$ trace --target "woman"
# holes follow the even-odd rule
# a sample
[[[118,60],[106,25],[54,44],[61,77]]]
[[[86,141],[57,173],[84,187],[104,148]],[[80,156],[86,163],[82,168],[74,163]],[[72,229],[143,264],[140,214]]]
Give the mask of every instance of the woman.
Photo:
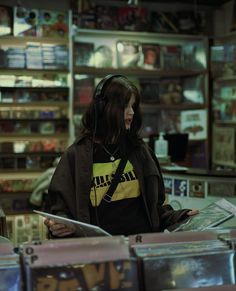
[[[188,217],[197,213],[197,211],[184,210],[174,211],[170,205],[164,205],[165,195],[163,180],[158,161],[153,153],[142,140],[138,134],[141,128],[140,97],[138,89],[125,77],[121,75],[108,75],[98,85],[95,90],[92,102],[83,116],[79,139],[70,146],[62,156],[51,182],[48,195],[51,213],[88,223],[98,225],[113,235],[127,235],[151,232],[159,232]],[[44,221],[53,236],[62,237],[74,235],[75,231],[67,226],[49,219]],[[106,195],[120,161],[124,161],[125,167],[113,194]]]

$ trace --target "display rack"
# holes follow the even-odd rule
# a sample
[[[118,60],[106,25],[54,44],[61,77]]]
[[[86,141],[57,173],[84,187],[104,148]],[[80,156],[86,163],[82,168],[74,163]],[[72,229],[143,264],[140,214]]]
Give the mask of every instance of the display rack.
[[[211,136],[212,144],[212,168],[222,170],[228,172],[230,171],[235,172],[236,168],[235,150],[236,112],[236,85],[235,87],[236,73],[235,55],[236,47],[236,33],[230,33],[223,36],[216,37],[213,41],[211,48],[211,61],[212,93],[211,113],[213,121],[212,138]]]
[[[29,205],[29,197],[32,192],[32,185],[34,180],[44,171],[48,168],[53,166],[54,160],[59,157],[67,146],[70,138],[69,133],[70,121],[69,98],[70,94],[69,85],[69,38],[45,37],[24,37],[2,36],[0,48],[2,56],[0,66],[0,190],[2,206],[6,209],[6,214],[26,213],[31,211],[32,206]],[[56,60],[47,63],[49,57]],[[56,61],[57,57],[60,61]]]

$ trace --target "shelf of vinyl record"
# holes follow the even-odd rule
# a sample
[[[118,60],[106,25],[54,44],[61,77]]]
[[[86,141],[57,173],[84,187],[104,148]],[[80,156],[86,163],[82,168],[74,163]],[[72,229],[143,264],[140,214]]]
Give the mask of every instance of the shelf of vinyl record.
[[[81,107],[86,106],[91,100],[93,89],[101,77],[108,74],[122,74],[127,76],[140,88],[143,106],[148,108],[148,104],[164,109],[178,110],[181,105],[185,108],[206,108],[207,104],[207,94],[206,94],[208,78],[207,63],[207,40],[204,36],[192,35],[161,34],[157,33],[130,31],[114,31],[90,29],[78,29],[73,39],[73,62],[74,82],[74,108],[75,112],[79,112]]]
[[[42,170],[52,166],[53,162],[64,150],[68,146],[69,136],[69,91],[68,87],[45,88],[37,87],[29,87],[30,85],[27,80],[23,80],[20,87],[13,87],[5,86],[0,88],[0,147],[1,151],[0,158],[0,168],[5,171],[19,171]]]
[[[78,33],[73,39],[73,47],[74,69],[81,73],[86,71],[83,67],[100,69],[102,74],[105,68],[113,70],[117,69],[126,71],[130,74],[135,73],[145,74],[148,76],[157,74],[157,76],[163,72],[163,76],[170,77],[172,71],[174,77],[176,73],[181,76],[202,73],[206,68],[206,60],[208,48],[206,38],[193,36],[177,36],[158,34],[145,33],[143,34],[132,32],[127,33],[127,35],[122,32],[112,32],[107,38],[103,31],[92,32],[88,30],[82,34],[80,29]],[[94,71],[91,69],[91,74]]]
[[[56,133],[52,135],[49,134],[45,135],[39,134],[35,135],[31,134],[24,135],[20,134],[16,135],[7,133],[9,134],[2,135],[0,139],[0,164],[1,172],[8,172],[8,174],[16,172],[22,173],[26,172],[30,173],[32,171],[41,172],[52,166],[56,158],[61,156],[63,152],[68,145],[69,138],[68,133],[62,134],[60,135]],[[15,123],[19,125],[19,122]],[[46,125],[44,124],[44,125],[46,129]]]
[[[19,162],[19,166],[21,170],[27,167],[27,159],[32,160],[36,153],[41,154],[40,159],[50,155],[55,158],[62,152],[62,148],[67,146],[67,142],[69,138],[68,130],[69,126],[69,76],[69,58],[68,37],[67,33],[63,37],[47,34],[46,37],[36,37],[34,28],[28,31],[15,33],[18,28],[14,26],[14,36],[2,36],[0,48],[1,57],[0,66],[0,130],[1,134],[0,141],[0,145],[4,157],[1,157],[1,167],[6,170],[9,169],[17,170],[18,159],[19,161],[26,160],[23,163]],[[14,159],[11,154],[16,154]],[[14,23],[17,17],[15,14]],[[8,159],[5,154],[9,155]]]
[[[6,170],[0,172],[0,194],[1,206],[4,210],[5,214],[9,215],[10,214],[21,214],[32,213],[33,208],[34,206],[30,202],[30,197],[32,193],[35,188],[35,181],[43,172],[38,170],[30,169],[27,171],[22,172],[20,171],[10,172]]]
[[[43,43],[48,40],[41,39],[41,42],[34,41],[28,42],[24,38],[18,39],[20,38],[11,37],[13,38],[1,38],[1,42],[0,49],[1,56],[0,67],[2,72],[6,71],[10,71],[16,69],[21,70],[19,69],[40,70],[57,70],[60,72],[68,72],[68,57],[69,59],[68,45],[63,43],[58,44],[53,42],[49,43]]]

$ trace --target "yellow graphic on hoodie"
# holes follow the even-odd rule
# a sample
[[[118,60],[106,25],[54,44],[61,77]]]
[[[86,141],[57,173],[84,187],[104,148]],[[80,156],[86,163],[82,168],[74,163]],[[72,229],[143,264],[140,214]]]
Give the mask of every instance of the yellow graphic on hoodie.
[[[114,176],[116,170],[121,159],[118,159],[113,162],[103,163],[93,163],[93,181],[90,194],[90,199],[93,206],[99,205],[103,197],[108,190],[111,183],[111,181]],[[112,196],[112,201],[115,201],[125,199],[138,197],[140,194],[139,184],[135,173],[132,165],[128,160],[125,168],[121,177],[121,181],[119,182],[115,191]]]

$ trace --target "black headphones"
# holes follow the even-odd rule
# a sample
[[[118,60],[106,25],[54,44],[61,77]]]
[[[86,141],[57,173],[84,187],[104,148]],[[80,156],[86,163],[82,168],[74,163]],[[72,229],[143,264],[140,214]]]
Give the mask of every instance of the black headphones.
[[[104,94],[104,90],[105,88],[110,82],[113,78],[117,77],[121,77],[126,78],[125,76],[118,74],[109,74],[100,81],[97,86],[95,90],[93,98],[95,102],[94,103],[95,105],[96,115],[102,114],[107,101],[107,99]]]

